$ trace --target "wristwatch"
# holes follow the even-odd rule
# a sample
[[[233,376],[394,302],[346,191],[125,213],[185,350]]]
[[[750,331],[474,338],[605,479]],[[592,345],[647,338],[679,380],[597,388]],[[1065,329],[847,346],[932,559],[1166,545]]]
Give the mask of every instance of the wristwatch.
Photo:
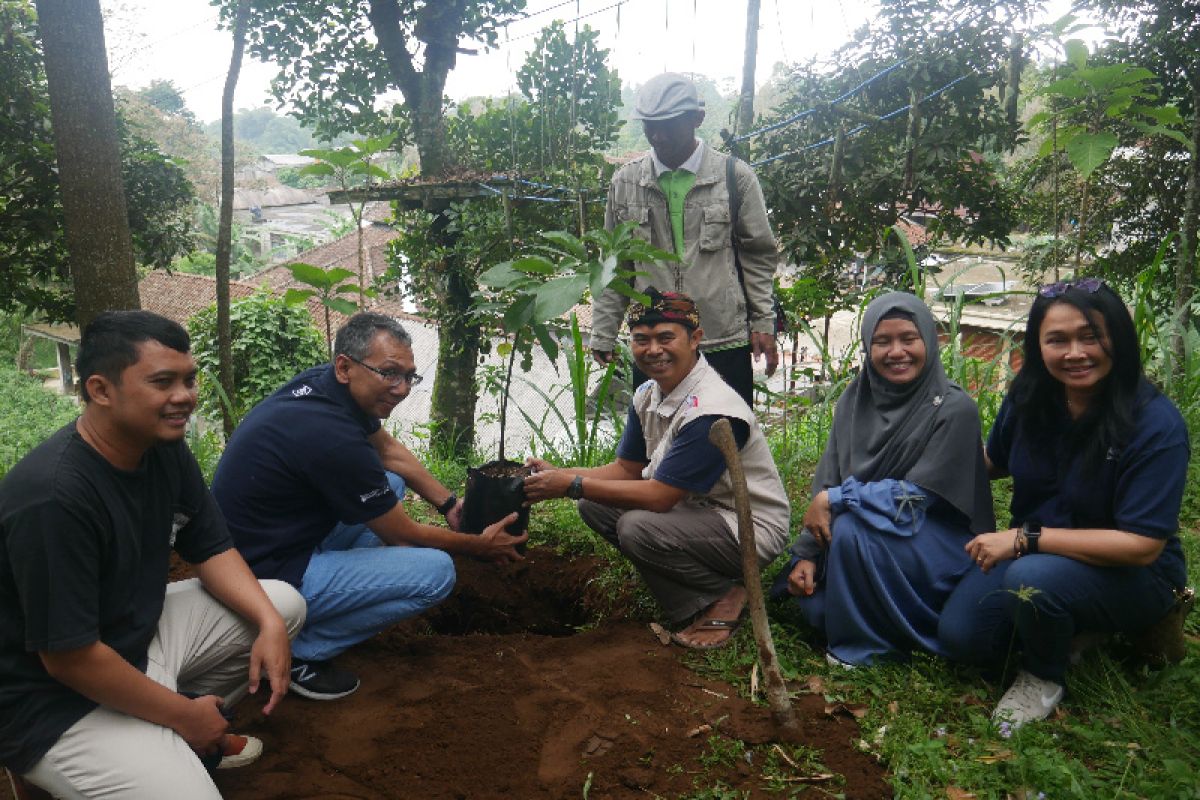
[[[578,500],[583,498],[583,477],[580,475],[576,475],[566,490],[566,496],[571,499]]]
[[[436,507],[436,510],[443,516],[444,516],[455,507],[458,501],[458,497],[455,493],[451,493],[446,501],[442,504]]]
[[[1027,521],[1022,524],[1021,530],[1026,544],[1025,552],[1028,554],[1037,554],[1039,551],[1039,541],[1041,533],[1041,525],[1037,523],[1031,523]]]

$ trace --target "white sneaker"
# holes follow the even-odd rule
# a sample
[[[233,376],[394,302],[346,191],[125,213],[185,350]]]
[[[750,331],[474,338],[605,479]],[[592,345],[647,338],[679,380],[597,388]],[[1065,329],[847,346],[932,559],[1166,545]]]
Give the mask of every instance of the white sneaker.
[[[852,671],[856,669],[857,665],[851,663],[843,660],[838,657],[826,649],[825,656],[825,660],[829,666],[840,668],[847,671]]]
[[[997,722],[1007,721],[1014,729],[1028,722],[1045,719],[1054,711],[1064,694],[1064,687],[1052,681],[1041,679],[1025,670],[1021,670],[994,710],[991,718]]]

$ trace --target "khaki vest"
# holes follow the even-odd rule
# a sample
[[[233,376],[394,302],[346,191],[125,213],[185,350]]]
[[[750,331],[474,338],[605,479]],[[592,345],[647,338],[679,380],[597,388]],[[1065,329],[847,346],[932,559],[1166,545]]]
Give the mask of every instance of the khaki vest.
[[[638,388],[632,404],[643,429],[649,461],[642,474],[649,480],[671,448],[671,444],[680,429],[699,416],[717,415],[742,420],[750,426],[749,439],[740,453],[748,487],[757,551],[761,565],[768,563],[784,550],[789,538],[790,505],[767,443],[752,411],[735,391],[712,369],[702,354],[695,367],[668,396],[662,397],[658,384],[651,379]],[[694,507],[711,508],[719,513],[735,536],[738,531],[731,477],[727,469],[707,494],[690,493],[680,502]]]

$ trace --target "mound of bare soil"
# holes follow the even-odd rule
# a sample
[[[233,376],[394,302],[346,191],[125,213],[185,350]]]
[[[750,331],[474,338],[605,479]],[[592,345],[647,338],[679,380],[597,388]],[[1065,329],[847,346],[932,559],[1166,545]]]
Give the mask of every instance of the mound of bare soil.
[[[681,648],[662,646],[642,621],[607,621],[590,628],[596,598],[589,582],[597,567],[591,559],[570,559],[543,548],[530,548],[526,562],[501,568],[462,560],[455,592],[439,609],[355,647],[338,661],[361,676],[360,691],[337,702],[313,702],[291,695],[270,718],[263,718],[252,698],[240,706],[236,729],[263,738],[267,751],[255,766],[219,773],[217,783],[226,798],[450,799],[467,798],[631,798],[674,797],[720,783],[756,798],[843,795],[848,798],[891,797],[882,767],[852,746],[860,735],[854,719],[827,714],[822,697],[805,694],[796,700],[803,726],[798,741],[820,752],[824,769],[838,777],[808,784],[799,764],[786,794],[766,791],[760,760],[714,759],[707,739],[716,732],[751,743],[787,742],[772,726],[767,710],[738,698],[732,686],[700,677],[683,665]]]

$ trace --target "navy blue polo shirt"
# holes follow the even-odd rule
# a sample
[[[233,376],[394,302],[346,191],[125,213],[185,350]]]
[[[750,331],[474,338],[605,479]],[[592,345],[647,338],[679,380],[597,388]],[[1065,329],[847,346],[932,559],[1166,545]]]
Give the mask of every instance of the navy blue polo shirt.
[[[1045,527],[1117,529],[1167,541],[1153,568],[1176,587],[1187,582],[1184,556],[1178,536],[1180,508],[1185,487],[1190,450],[1186,423],[1171,401],[1146,382],[1141,383],[1135,402],[1133,432],[1125,446],[1110,450],[1104,463],[1088,469],[1076,459],[1067,460],[1059,434],[1052,435],[1048,441],[1031,439],[1015,413],[1011,395],[1005,398],[989,436],[986,450],[991,461],[1013,476],[1013,495],[1010,507],[1013,527],[1029,521]],[[1064,411],[1059,424],[1064,428],[1071,423]]]
[[[388,513],[399,501],[389,485],[379,454],[367,438],[381,428],[380,421],[364,413],[354,400],[346,386],[337,381],[331,364],[305,371],[256,406],[236,429],[217,467],[212,489],[237,547],[258,578],[282,580],[299,587],[311,555],[337,523],[360,524]]]
[[[670,448],[656,469],[653,479],[671,486],[697,494],[704,494],[710,491],[727,469],[727,465],[720,450],[709,441],[708,437],[712,424],[723,417],[719,415],[704,415],[683,425],[671,443]],[[628,409],[626,424],[615,452],[619,458],[644,464],[649,462],[645,437],[639,417],[631,404]],[[728,416],[739,451],[749,439],[749,426],[745,421]]]

